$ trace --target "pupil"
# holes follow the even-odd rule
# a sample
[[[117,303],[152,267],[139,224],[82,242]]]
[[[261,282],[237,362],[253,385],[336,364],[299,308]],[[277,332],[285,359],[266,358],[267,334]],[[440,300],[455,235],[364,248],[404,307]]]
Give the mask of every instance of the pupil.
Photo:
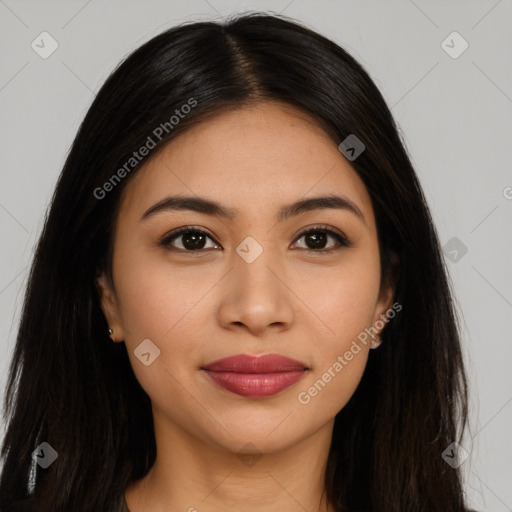
[[[200,234],[189,233],[183,235],[183,246],[187,249],[202,249],[205,243],[205,239],[204,235]]]
[[[306,240],[309,240],[308,239],[313,241],[312,245],[313,247],[310,246],[310,244],[306,244],[311,248],[316,249],[321,249],[325,243],[326,239],[326,235],[324,234],[312,233],[306,236]]]

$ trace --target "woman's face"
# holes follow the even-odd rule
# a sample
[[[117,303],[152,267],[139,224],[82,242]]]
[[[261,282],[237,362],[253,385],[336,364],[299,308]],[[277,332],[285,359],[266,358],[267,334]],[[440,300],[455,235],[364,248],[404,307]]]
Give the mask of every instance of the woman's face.
[[[363,375],[371,339],[362,335],[391,307],[392,289],[380,289],[379,252],[375,220],[370,198],[362,181],[329,137],[310,119],[290,107],[274,103],[263,103],[217,115],[180,135],[133,177],[125,189],[116,225],[113,264],[114,291],[100,278],[102,308],[117,340],[124,340],[136,378],[152,400],[155,428],[166,428],[236,452],[249,442],[262,452],[273,452],[296,444],[324,427],[332,426],[334,417],[348,402]],[[204,369],[209,363],[239,354],[253,355],[276,354],[301,362],[299,369],[268,366],[250,375],[247,368],[225,366],[215,373]],[[325,196],[339,196],[352,206],[311,204],[307,208],[290,206]],[[197,202],[182,206],[160,203],[170,197],[191,198]],[[173,231],[188,225],[190,232],[172,237]],[[337,234],[348,239],[349,246],[337,240]]]

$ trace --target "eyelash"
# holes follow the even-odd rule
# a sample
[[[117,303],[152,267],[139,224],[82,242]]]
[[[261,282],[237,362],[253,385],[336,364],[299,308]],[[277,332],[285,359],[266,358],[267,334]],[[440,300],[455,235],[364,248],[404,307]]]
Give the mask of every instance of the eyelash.
[[[339,246],[326,249],[316,249],[301,248],[297,250],[307,251],[313,253],[324,254],[328,254],[346,247],[351,247],[352,243],[348,238],[326,226],[315,226],[304,231],[297,236],[296,241],[312,233],[324,233],[330,235],[338,242]],[[163,238],[159,245],[164,246],[167,250],[188,253],[200,253],[208,249],[199,249],[195,251],[177,248],[170,245],[171,241],[177,238],[181,235],[191,233],[204,235],[211,239],[215,244],[220,245],[210,234],[202,229],[191,226],[185,226],[170,233]]]

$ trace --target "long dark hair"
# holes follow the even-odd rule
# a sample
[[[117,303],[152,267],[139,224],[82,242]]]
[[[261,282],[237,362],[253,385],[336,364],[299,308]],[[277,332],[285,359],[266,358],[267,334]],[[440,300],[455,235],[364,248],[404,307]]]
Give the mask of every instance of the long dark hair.
[[[113,72],[98,93],[77,134],[57,184],[31,268],[13,359],[11,364],[4,406],[7,428],[1,454],[4,463],[0,483],[0,508],[3,512],[18,502],[33,503],[38,512],[94,512],[114,509],[127,486],[147,474],[155,460],[156,449],[150,400],[134,376],[124,345],[110,342],[107,323],[99,306],[96,278],[103,269],[111,279],[112,233],[123,188],[136,171],[176,135],[223,110],[267,100],[279,100],[304,111],[317,120],[337,145],[352,133],[365,144],[365,151],[351,164],[369,190],[377,223],[383,278],[396,276],[395,300],[404,308],[384,329],[382,346],[371,352],[362,380],[350,402],[337,414],[325,478],[325,494],[336,511],[451,512],[465,511],[461,475],[442,458],[442,453],[453,441],[461,441],[467,422],[467,383],[462,359],[457,318],[438,239],[422,190],[385,100],[361,65],[334,42],[283,16],[253,13],[230,18],[226,23],[202,22],[177,26],[158,35],[128,56]],[[57,462],[44,469],[33,463],[32,452],[44,441],[58,452]],[[156,146],[132,168],[126,166],[134,152],[146,144],[150,136]],[[168,122],[184,104],[193,105],[177,122]],[[126,172],[116,182],[111,178],[123,165]]]

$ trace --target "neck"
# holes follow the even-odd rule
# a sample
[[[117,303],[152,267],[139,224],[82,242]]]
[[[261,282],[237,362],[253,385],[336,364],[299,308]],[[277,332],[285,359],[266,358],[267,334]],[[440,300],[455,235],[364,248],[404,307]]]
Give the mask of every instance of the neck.
[[[242,509],[246,512],[266,512],[299,511],[332,512],[325,499],[325,471],[332,434],[333,422],[328,423],[308,438],[278,451],[261,451],[248,441],[238,453],[198,438],[182,430],[174,424],[157,420],[155,415],[155,433],[157,445],[157,457],[149,473],[126,490],[126,502],[131,512],[181,510],[191,512],[204,510],[210,512]]]

